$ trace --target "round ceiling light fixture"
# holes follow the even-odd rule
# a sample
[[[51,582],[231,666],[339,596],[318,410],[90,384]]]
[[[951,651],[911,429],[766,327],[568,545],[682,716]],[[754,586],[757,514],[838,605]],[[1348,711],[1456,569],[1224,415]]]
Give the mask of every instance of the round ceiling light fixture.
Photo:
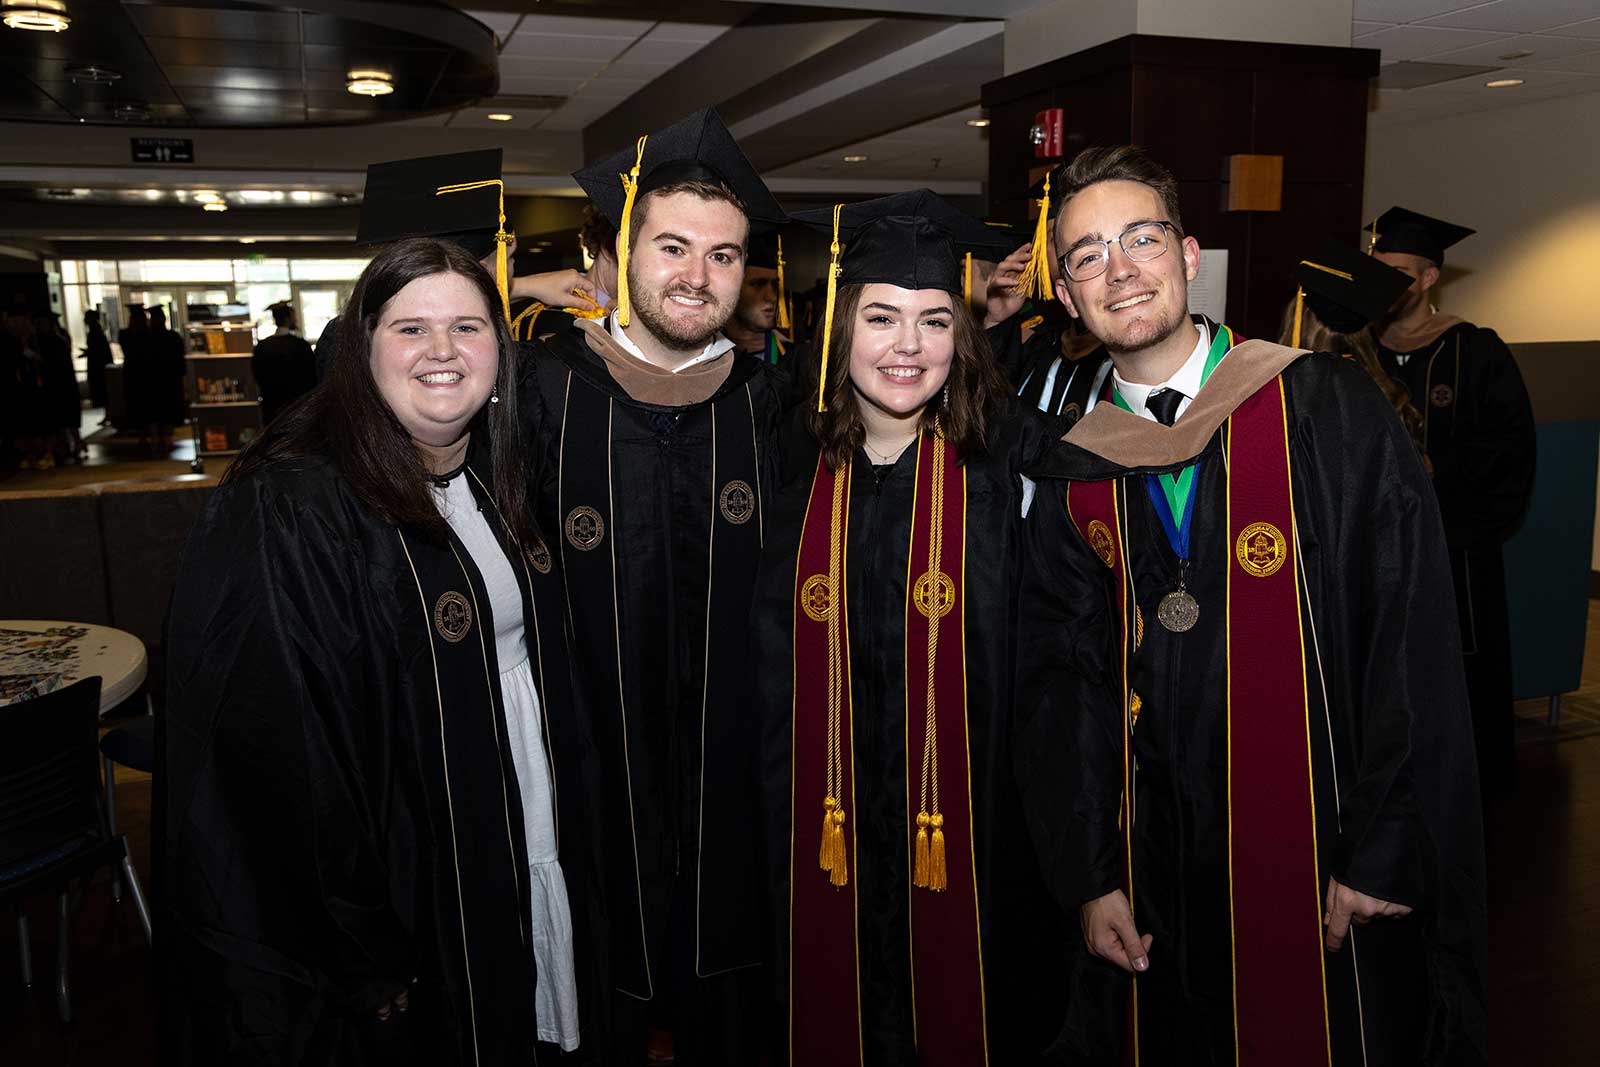
[[[510,113],[500,112],[486,114],[488,120],[499,122],[508,122],[514,120],[514,115]]]
[[[373,97],[389,95],[394,92],[393,76],[387,72],[370,69],[350,70],[347,75],[347,91],[352,94]]]
[[[1524,80],[1519,78],[1504,78],[1489,81],[1485,83],[1488,88],[1495,89],[1515,87],[1520,86],[1524,84]]]
[[[853,154],[843,156],[843,162],[850,164],[856,164],[863,163],[868,161],[868,156],[863,154]]]
[[[991,120],[987,118],[975,118],[966,120],[966,125],[976,128],[985,128],[991,125]]]
[[[203,210],[210,212],[226,212],[228,209],[227,203],[220,201],[211,201],[203,204]]]
[[[71,23],[64,0],[0,0],[0,19],[8,28],[46,32],[60,32],[68,28]]]

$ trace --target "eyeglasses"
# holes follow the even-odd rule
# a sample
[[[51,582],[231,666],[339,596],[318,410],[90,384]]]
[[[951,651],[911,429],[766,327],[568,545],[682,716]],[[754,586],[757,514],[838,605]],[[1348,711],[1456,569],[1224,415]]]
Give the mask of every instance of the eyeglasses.
[[[1131,225],[1114,240],[1128,259],[1137,262],[1147,262],[1158,258],[1166,252],[1174,239],[1181,240],[1182,235],[1175,225],[1165,221],[1152,221]],[[1061,272],[1075,282],[1084,282],[1104,274],[1109,264],[1111,241],[1088,241],[1075,247],[1058,259]]]

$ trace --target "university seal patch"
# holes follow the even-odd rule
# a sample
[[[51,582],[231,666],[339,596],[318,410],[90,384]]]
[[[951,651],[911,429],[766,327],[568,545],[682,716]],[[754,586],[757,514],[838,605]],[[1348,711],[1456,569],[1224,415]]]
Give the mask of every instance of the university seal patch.
[[[594,549],[603,539],[605,531],[604,520],[594,508],[587,506],[579,506],[571,511],[565,520],[565,533],[570,544],[578,550],[587,551]]]
[[[437,631],[446,640],[452,643],[460,642],[469,632],[472,621],[472,612],[470,602],[461,593],[454,591],[447,591],[437,600],[433,614],[433,621]]]
[[[724,519],[735,525],[741,525],[749,521],[755,511],[755,495],[749,484],[745,481],[736,479],[729,482],[723,487],[719,497],[719,508]]]
[[[932,573],[925,573],[916,582],[913,592],[914,603],[921,614],[930,619],[934,617],[932,612],[936,609],[940,618],[948,614],[953,608],[955,599],[955,591],[952,579],[941,571],[937,576],[937,593],[935,593]]]
[[[811,576],[803,583],[800,596],[801,606],[807,616],[815,622],[827,622],[831,608],[831,588],[828,576],[820,573]]]
[[[1286,540],[1280,531],[1270,523],[1259,522],[1248,525],[1240,534],[1236,543],[1236,556],[1240,565],[1247,573],[1259,578],[1269,577],[1277,572],[1286,560],[1288,548]]]

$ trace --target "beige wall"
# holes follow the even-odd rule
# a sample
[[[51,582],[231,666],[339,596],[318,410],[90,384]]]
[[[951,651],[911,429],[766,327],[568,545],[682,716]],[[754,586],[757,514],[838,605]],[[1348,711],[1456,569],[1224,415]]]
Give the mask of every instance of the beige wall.
[[[1495,329],[1509,342],[1600,340],[1600,137],[1600,92],[1404,125],[1369,129],[1364,219],[1397,203],[1480,231],[1447,254],[1447,266],[1437,302],[1441,308]]]

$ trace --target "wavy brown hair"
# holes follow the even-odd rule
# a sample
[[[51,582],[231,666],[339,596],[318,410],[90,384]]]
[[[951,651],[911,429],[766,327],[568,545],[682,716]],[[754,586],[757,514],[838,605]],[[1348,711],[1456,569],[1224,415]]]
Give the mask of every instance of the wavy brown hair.
[[[384,306],[410,282],[446,273],[464,276],[483,297],[496,338],[498,403],[486,403],[469,424],[469,431],[487,438],[494,500],[517,543],[530,544],[534,534],[529,513],[521,439],[518,431],[516,349],[502,314],[497,285],[475,257],[455,243],[417,237],[386,245],[364,270],[337,322],[334,351],[325,378],[310,394],[283,412],[237,459],[223,479],[224,485],[278,460],[327,455],[361,501],[384,521],[420,530],[437,541],[447,541],[449,528],[430,494],[431,476],[415,443],[381,396],[371,370],[372,338]]]
[[[984,452],[989,426],[1002,412],[1010,391],[985,335],[959,295],[951,300],[954,356],[947,380],[949,404],[943,407],[938,395],[923,409],[919,426],[930,429],[938,417],[945,438],[953,443],[962,461]],[[809,361],[808,424],[830,468],[837,469],[846,464],[864,441],[865,431],[860,415],[860,399],[849,376],[855,324],[864,284],[851,284],[838,287],[831,336],[825,412],[814,411],[820,366],[819,346]]]

